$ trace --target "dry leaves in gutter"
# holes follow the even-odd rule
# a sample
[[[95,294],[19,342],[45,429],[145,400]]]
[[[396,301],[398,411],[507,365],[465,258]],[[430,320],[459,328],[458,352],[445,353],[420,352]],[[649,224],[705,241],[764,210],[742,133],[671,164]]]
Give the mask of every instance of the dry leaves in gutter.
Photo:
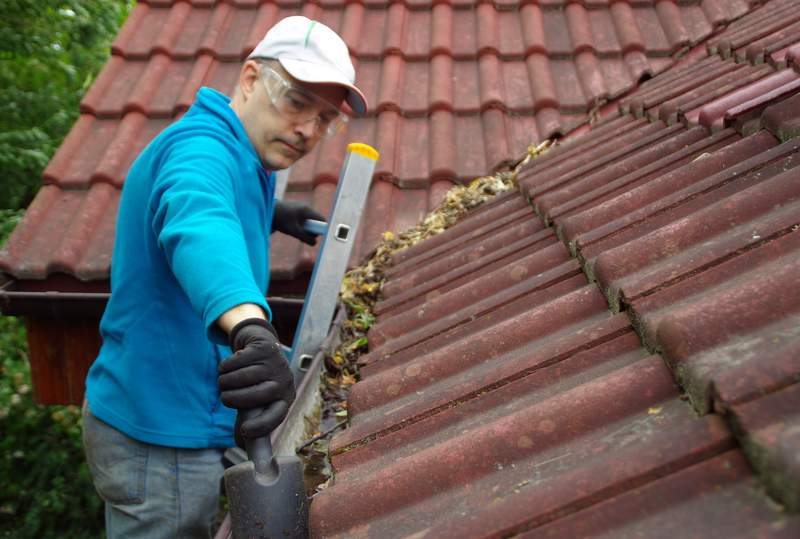
[[[350,388],[358,379],[357,359],[367,352],[367,331],[375,322],[373,307],[380,300],[387,270],[391,267],[392,253],[440,233],[454,225],[461,216],[471,209],[516,186],[517,173],[532,159],[550,149],[550,141],[546,140],[539,145],[529,147],[526,157],[511,171],[505,171],[476,179],[467,186],[456,185],[445,194],[440,208],[429,213],[420,224],[406,229],[397,235],[387,232],[382,235],[382,240],[375,253],[365,264],[346,273],[340,288],[340,300],[347,308],[346,318],[340,329],[341,345],[331,354],[327,354],[325,364],[327,372],[324,377],[322,390],[323,398],[323,422],[346,417],[346,398]],[[346,426],[346,421],[340,420],[331,428],[320,427],[321,432],[303,446],[305,452],[327,453],[327,442],[331,435]],[[327,487],[330,477],[329,472],[326,479],[315,488],[317,492]]]

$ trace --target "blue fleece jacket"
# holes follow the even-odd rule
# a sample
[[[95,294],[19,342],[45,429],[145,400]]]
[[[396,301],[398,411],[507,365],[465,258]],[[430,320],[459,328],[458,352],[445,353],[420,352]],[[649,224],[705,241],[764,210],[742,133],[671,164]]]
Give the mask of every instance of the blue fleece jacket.
[[[240,121],[224,94],[202,87],[193,106],[182,119],[164,130],[142,153],[128,173],[120,201],[111,271],[112,294],[100,325],[103,346],[88,375],[86,393],[93,415],[140,441],[178,448],[232,447],[235,411],[222,406],[217,386],[218,364],[230,354],[225,333],[213,323],[226,310],[243,303],[257,303],[269,311],[265,301],[269,278],[269,241],[274,203],[275,176],[262,167]]]

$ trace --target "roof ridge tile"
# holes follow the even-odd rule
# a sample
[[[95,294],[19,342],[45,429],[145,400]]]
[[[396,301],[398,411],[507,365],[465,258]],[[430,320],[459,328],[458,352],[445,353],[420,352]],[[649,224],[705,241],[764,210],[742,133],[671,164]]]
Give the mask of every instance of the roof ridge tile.
[[[564,9],[567,22],[567,28],[573,48],[572,53],[576,55],[585,50],[589,50],[596,54],[597,50],[586,7],[579,3],[573,2],[567,4]]]
[[[161,84],[168,69],[172,62],[167,55],[160,53],[156,53],[147,61],[146,66],[128,95],[122,108],[123,116],[128,112],[135,111],[145,115],[154,96],[161,88]]]
[[[731,56],[733,51],[782,29],[791,24],[800,21],[800,10],[793,6],[788,6],[780,13],[782,16],[771,20],[765,24],[752,24],[745,27],[724,37],[715,43],[718,53],[727,58]]]
[[[712,28],[715,29],[719,27],[732,18],[719,0],[701,0],[700,4],[703,11]]]
[[[481,112],[491,108],[498,108],[505,111],[507,110],[506,99],[506,95],[504,90],[502,70],[502,64],[499,58],[493,54],[484,54],[479,56],[477,61],[478,67],[478,73],[479,105]]]
[[[158,53],[165,54],[171,57],[173,47],[177,41],[193,9],[189,3],[184,1],[179,1],[174,4],[167,15],[166,20],[151,47],[149,54],[154,54]]]
[[[499,24],[499,18],[497,9],[490,3],[480,3],[475,7],[476,29],[476,55],[479,57],[485,54],[501,55],[500,45]]]
[[[759,96],[777,89],[794,81],[800,80],[800,74],[788,69],[780,71],[751,83],[736,91],[727,94],[703,106],[697,112],[696,117],[693,111],[686,112],[684,116],[687,120],[689,125],[694,125],[695,121],[714,131],[724,128],[725,115],[728,110]]]
[[[717,56],[721,61],[717,64],[697,65],[695,70],[687,70],[682,78],[668,84],[661,84],[645,92],[639,93],[629,101],[628,105],[630,112],[638,117],[642,117],[646,110],[662,103],[666,100],[682,95],[687,90],[714,80],[723,73],[738,70],[747,67],[742,64],[738,64],[732,59],[723,60]],[[685,76],[691,73],[692,77]]]
[[[113,184],[100,183],[91,186],[85,196],[80,200],[74,216],[64,231],[47,265],[46,273],[60,272],[69,273],[72,269],[80,266],[81,260],[88,249],[88,245],[92,242],[93,237],[106,212],[97,209],[108,209],[112,200],[117,195],[117,190]]]
[[[406,46],[406,38],[408,30],[408,7],[402,3],[398,2],[393,2],[388,7],[386,11],[386,21],[383,33],[382,48],[380,53],[381,57],[385,59],[391,55],[398,55],[403,56]]]
[[[641,34],[631,5],[626,2],[614,2],[609,8],[614,27],[620,43],[621,48],[621,52],[625,57],[629,53],[635,51],[641,52],[645,50],[645,45]]]
[[[97,116],[99,107],[106,96],[109,89],[125,66],[126,62],[124,58],[116,54],[112,54],[81,100],[80,103],[80,112],[90,114]]]
[[[688,110],[713,100],[717,96],[726,93],[764,77],[774,72],[774,69],[769,66],[753,66],[745,63],[737,65],[734,70],[726,73],[721,73],[711,81],[687,90],[684,94],[662,102],[658,107],[657,117],[665,120],[669,126],[679,120],[678,114],[680,107],[695,102]]]
[[[38,191],[17,225],[0,251],[0,270],[17,278],[24,278],[23,274],[26,270],[27,264],[19,264],[22,258],[29,255],[29,248],[45,221],[51,209],[62,194],[61,187],[52,183],[46,183]]]
[[[344,8],[342,19],[338,33],[347,46],[351,56],[360,57],[359,48],[359,44],[364,27],[365,14],[366,8],[362,3],[353,1],[347,4]]]
[[[564,216],[585,210],[610,196],[617,196],[620,192],[629,190],[629,185],[636,183],[654,173],[663,174],[682,165],[687,158],[686,151],[691,146],[708,140],[709,132],[701,126],[687,131],[681,125],[670,137],[662,140],[608,167],[585,176],[560,190],[544,196],[538,202],[541,213],[546,215],[559,228]],[[698,156],[701,152],[696,152],[692,159]]]
[[[765,55],[792,44],[800,42],[800,20],[780,30],[748,44],[746,50],[746,59],[755,64],[765,63],[766,60]]]
[[[196,49],[199,54],[207,53],[220,60],[220,50],[221,42],[227,24],[233,13],[231,5],[223,2],[219,2],[212,8],[211,15]]]
[[[522,31],[523,41],[525,48],[524,54],[527,56],[536,53],[547,55],[548,51],[543,22],[541,7],[533,3],[530,3],[522,5],[519,11],[521,18]]]
[[[110,46],[111,54],[126,57],[125,52],[136,34],[141,24],[150,10],[150,6],[145,3],[137,2]]]
[[[674,131],[674,128],[667,128],[662,121],[651,123],[644,121],[632,130],[624,129],[625,134],[611,140],[603,146],[597,146],[592,150],[580,154],[580,158],[572,159],[569,163],[563,162],[541,172],[535,177],[536,183],[530,182],[523,183],[524,193],[529,199],[533,199],[553,190],[561,188],[566,182],[573,180],[583,175],[607,166],[631,151],[645,147],[663,137],[667,129]]]
[[[610,92],[599,61],[593,51],[588,50],[584,50],[577,54],[574,60],[576,67],[579,80],[587,103],[587,107],[591,108],[599,104],[605,98],[610,97]]]
[[[733,21],[722,33],[709,39],[707,43],[707,49],[710,55],[717,53],[717,46],[720,41],[740,32],[746,32],[752,27],[758,27],[763,21],[772,19],[776,12],[780,12],[786,10],[789,5],[797,2],[797,0],[772,0],[763,3],[759,6],[747,17]]]
[[[100,182],[108,183],[121,190],[125,177],[121,174],[122,168],[129,159],[130,152],[136,147],[136,142],[143,130],[147,121],[147,117],[142,112],[134,111],[125,114],[119,123],[113,138],[109,141],[101,158],[95,166],[89,178],[90,185]]]
[[[649,222],[668,212],[694,202],[699,198],[714,192],[741,175],[746,175],[754,169],[766,165],[791,153],[794,148],[775,149],[780,142],[768,132],[763,130],[754,135],[736,140],[700,159],[694,161],[655,180],[649,188],[642,186],[622,195],[615,200],[587,210],[582,215],[593,228],[582,230],[575,240],[579,256],[588,275],[593,279],[594,259],[601,253],[647,233]],[[731,163],[727,170],[721,170],[720,162]],[[712,137],[723,136],[721,131]]]
[[[429,156],[430,180],[435,181],[446,179],[454,181],[458,178],[457,167],[457,156],[454,142],[456,139],[454,118],[452,112],[445,110],[436,110],[429,115],[430,137]]]
[[[692,40],[688,30],[685,25],[680,9],[676,3],[670,0],[663,0],[655,3],[654,7],[666,35],[671,50],[677,50],[681,47],[689,44]]]
[[[208,74],[214,59],[209,54],[200,54],[193,63],[191,70],[176,100],[173,110],[173,115],[177,114],[182,111],[188,110],[194,102],[196,94],[202,85]]]

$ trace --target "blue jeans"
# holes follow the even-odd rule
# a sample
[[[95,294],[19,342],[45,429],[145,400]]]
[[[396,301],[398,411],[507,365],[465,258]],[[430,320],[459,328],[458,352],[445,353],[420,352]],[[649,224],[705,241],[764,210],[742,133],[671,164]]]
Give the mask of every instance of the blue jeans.
[[[82,413],[83,423],[83,440],[87,460],[97,492],[105,502],[107,539],[166,538],[210,538],[217,513],[221,479],[224,472],[222,457],[224,449],[185,449],[160,446],[141,442],[130,437],[92,415],[88,401],[84,401]]]

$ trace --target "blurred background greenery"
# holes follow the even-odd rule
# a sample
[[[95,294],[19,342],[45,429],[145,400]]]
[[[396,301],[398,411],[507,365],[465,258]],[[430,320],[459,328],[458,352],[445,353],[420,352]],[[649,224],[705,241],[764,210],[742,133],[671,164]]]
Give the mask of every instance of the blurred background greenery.
[[[125,0],[3,0],[0,12],[0,247],[4,243],[41,184],[41,173],[79,115],[79,102],[109,57],[109,45],[135,4]],[[38,406],[33,403],[24,319],[0,315],[0,534],[4,537],[48,539],[106,537],[103,528],[103,504],[96,494],[83,455],[80,426],[80,410],[73,406]]]

